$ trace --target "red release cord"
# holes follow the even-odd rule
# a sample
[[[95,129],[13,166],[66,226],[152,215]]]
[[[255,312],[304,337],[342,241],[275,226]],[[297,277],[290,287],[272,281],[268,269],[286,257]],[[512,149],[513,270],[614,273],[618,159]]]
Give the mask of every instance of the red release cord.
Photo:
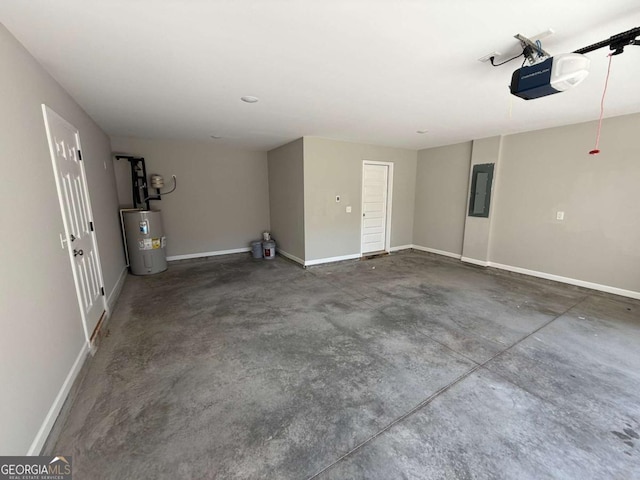
[[[600,153],[599,146],[602,122],[603,118],[604,110],[604,102],[607,90],[609,77],[611,68],[612,54],[608,54],[609,59],[608,68],[603,92],[601,100],[600,109],[600,114],[598,127],[597,132],[595,148],[588,153],[591,155],[596,155]]]

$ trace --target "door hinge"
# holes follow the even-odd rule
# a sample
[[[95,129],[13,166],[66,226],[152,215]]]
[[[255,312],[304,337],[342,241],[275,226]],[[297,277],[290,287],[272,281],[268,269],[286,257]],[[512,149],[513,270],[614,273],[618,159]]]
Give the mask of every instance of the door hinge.
[[[83,160],[81,151],[79,148],[77,151],[79,160],[81,161]]]
[[[101,287],[101,295],[104,296],[105,296],[105,292],[104,287]]]
[[[94,229],[94,225],[92,221],[90,221],[89,224],[90,231],[92,231],[93,233]]]

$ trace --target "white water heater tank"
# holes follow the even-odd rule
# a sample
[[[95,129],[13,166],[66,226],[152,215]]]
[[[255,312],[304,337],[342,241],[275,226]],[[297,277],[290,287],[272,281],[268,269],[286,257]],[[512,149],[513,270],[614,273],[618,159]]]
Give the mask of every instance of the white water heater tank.
[[[167,269],[166,250],[166,239],[164,235],[161,213],[159,210],[122,210],[123,225],[130,270],[133,275],[149,275],[162,272]]]

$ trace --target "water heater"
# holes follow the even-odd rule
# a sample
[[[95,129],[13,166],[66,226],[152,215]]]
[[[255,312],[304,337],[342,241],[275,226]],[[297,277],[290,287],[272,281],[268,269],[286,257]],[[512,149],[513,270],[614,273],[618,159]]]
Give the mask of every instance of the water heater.
[[[164,235],[161,213],[159,210],[146,210],[128,209],[121,212],[122,216],[123,229],[126,245],[130,270],[133,275],[148,275],[162,272],[167,269],[166,250],[166,239]]]

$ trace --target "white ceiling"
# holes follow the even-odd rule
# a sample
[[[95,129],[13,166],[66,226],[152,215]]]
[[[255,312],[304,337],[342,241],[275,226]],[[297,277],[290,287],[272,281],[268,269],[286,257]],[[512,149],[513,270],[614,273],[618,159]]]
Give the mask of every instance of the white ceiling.
[[[266,150],[306,135],[417,149],[503,134],[598,119],[607,63],[607,48],[590,53],[591,73],[584,83],[571,91],[527,102],[507,93],[512,72],[522,64],[519,59],[497,69],[477,59],[493,51],[516,55],[521,52],[513,34],[533,36],[552,27],[557,33],[543,40],[543,48],[553,54],[569,52],[640,25],[639,0],[441,0],[1,0],[0,20],[110,135],[193,139]],[[613,60],[605,116],[640,112],[640,47],[631,46]],[[243,95],[258,96],[260,102],[249,105],[238,100]],[[212,141],[212,133],[224,138]]]

